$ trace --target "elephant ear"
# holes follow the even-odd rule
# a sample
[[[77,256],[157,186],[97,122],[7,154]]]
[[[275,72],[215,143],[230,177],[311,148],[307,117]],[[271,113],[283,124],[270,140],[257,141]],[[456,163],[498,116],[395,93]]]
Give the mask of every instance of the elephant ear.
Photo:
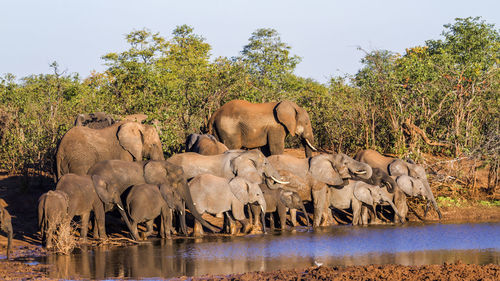
[[[354,187],[353,190],[354,197],[358,200],[366,204],[371,205],[373,204],[373,199],[371,191],[369,188],[367,188],[363,182],[357,182]]]
[[[292,197],[294,193],[294,192],[281,189],[279,195],[279,199],[285,206],[289,208],[293,208],[293,202]]]
[[[258,184],[262,183],[262,178],[256,168],[256,164],[254,161],[247,157],[247,154],[243,154],[239,156],[232,159],[230,163],[232,171],[235,176],[239,176],[243,177],[249,181]]]
[[[135,161],[142,161],[143,138],[144,138],[142,131],[142,125],[138,123],[134,122],[127,122],[119,126],[118,130],[117,135],[118,140],[123,149],[127,151],[131,154]]]
[[[243,179],[238,177],[234,177],[236,178],[231,179],[229,183],[230,189],[237,199],[244,204],[247,204],[249,201],[249,191],[250,187],[248,183]]]
[[[165,167],[162,162],[163,161],[148,161],[144,166],[144,178],[147,183],[152,184],[159,185],[167,182],[166,178],[166,174],[167,172]]]
[[[95,191],[102,202],[106,204],[109,204],[113,202],[113,198],[108,189],[108,184],[98,175],[93,175],[91,176]]]
[[[402,160],[400,159],[396,159],[390,163],[388,169],[390,175],[393,176],[409,175],[409,173],[408,164]]]
[[[297,113],[297,109],[296,111],[297,106],[292,102],[288,101],[282,101],[275,107],[275,111],[276,117],[280,123],[282,123],[287,129],[290,135],[294,136],[296,132],[297,121],[296,117]]]
[[[192,148],[196,142],[197,142],[200,135],[195,133],[192,133],[194,134],[190,134],[186,139],[186,145],[185,143],[186,148],[186,151],[191,151]]]
[[[329,155],[323,154],[324,155],[315,156],[309,160],[309,171],[313,178],[319,181],[333,186],[338,185],[342,185],[343,181],[339,174],[334,167],[333,164],[329,158]]]
[[[160,188],[160,193],[161,193],[163,198],[166,202],[168,206],[170,209],[175,210],[175,201],[174,203],[175,198],[174,189],[170,186],[166,184],[162,184],[158,187]]]

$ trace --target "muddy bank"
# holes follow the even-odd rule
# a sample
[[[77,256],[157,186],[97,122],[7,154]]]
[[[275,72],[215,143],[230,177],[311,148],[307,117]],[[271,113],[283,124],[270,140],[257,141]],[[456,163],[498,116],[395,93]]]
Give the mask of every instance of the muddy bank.
[[[372,265],[366,266],[328,267],[324,266],[290,270],[281,270],[270,272],[254,272],[224,276],[205,276],[192,278],[186,277],[182,277],[172,280],[183,280],[187,279],[194,280],[500,280],[500,265],[494,265],[492,264],[483,266],[470,264],[464,264],[459,262],[453,264],[414,266],[390,265]]]

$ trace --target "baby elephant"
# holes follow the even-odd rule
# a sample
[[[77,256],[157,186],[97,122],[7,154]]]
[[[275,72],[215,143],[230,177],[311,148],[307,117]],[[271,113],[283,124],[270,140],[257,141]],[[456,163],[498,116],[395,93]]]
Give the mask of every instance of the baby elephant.
[[[229,149],[222,143],[217,140],[213,135],[207,134],[199,135],[201,134],[190,134],[186,139],[186,152],[195,152],[204,155],[213,155],[222,154]]]
[[[94,184],[94,180],[99,178],[99,176],[82,176],[70,173],[63,176],[58,182],[56,186],[56,191],[61,191],[68,195],[68,217],[70,221],[75,216],[80,216],[81,220],[80,238],[85,242],[87,238],[88,226],[91,210],[94,214],[96,224],[95,227],[96,231],[94,236],[102,239],[106,239],[104,205],[97,193]]]
[[[263,193],[266,203],[267,210],[266,214],[270,214],[270,223],[271,231],[273,231],[275,227],[274,219],[274,215],[277,211],[280,222],[280,229],[284,229],[286,225],[286,214],[288,209],[293,210],[299,209],[303,212],[306,218],[307,224],[309,227],[309,220],[303,203],[298,193],[280,188],[276,189],[271,189],[265,184],[261,184],[260,187]],[[252,212],[255,216],[255,222],[256,224],[261,213],[259,206],[252,205]]]
[[[42,194],[39,199],[38,210],[38,221],[42,236],[42,241],[44,241],[47,248],[52,248],[54,240],[54,234],[58,227],[62,227],[64,224],[69,223],[68,216],[68,197],[65,192],[56,190],[54,191],[51,190],[46,193]]]
[[[226,217],[229,221],[230,229],[230,234],[237,234],[237,229],[229,213],[231,210],[233,217],[242,224],[242,232],[247,234],[251,227],[251,225],[243,212],[245,204],[258,203],[265,214],[266,210],[266,203],[262,192],[258,184],[252,183],[239,176],[229,179],[219,177],[209,174],[203,174],[193,178],[188,184],[190,192],[197,210],[200,214],[207,213],[214,215],[220,213],[225,213]],[[195,220],[194,233],[195,237],[203,235],[203,231],[199,222]]]
[[[10,256],[10,254],[13,235],[13,230],[11,222],[11,217],[7,210],[5,208],[7,205],[4,201],[0,199],[0,229],[8,235],[7,250],[6,256],[8,260]]]
[[[179,194],[175,190],[173,187],[163,184],[159,186],[150,184],[141,184],[132,187],[126,199],[127,209],[130,217],[132,221],[131,225],[132,231],[135,237],[139,237],[138,233],[137,224],[144,222],[146,223],[147,231],[143,235],[143,239],[147,239],[148,236],[152,234],[154,219],[161,215],[161,228],[159,232],[162,238],[170,238],[173,231],[172,224],[172,211],[177,210],[182,214],[185,210],[184,202]],[[181,227],[185,228],[185,224]]]

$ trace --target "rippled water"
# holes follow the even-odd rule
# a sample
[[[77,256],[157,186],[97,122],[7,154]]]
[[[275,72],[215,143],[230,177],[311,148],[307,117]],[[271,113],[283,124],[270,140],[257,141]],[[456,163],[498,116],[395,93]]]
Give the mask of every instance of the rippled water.
[[[500,223],[427,224],[410,223],[403,225],[389,225],[364,227],[338,226],[309,230],[303,228],[292,231],[263,235],[254,235],[239,237],[209,237],[197,239],[154,240],[146,244],[108,249],[100,248],[93,249],[68,256],[50,256],[43,258],[41,262],[56,265],[50,273],[50,277],[63,278],[79,277],[98,279],[113,277],[147,278],[156,277],[195,276],[206,274],[223,274],[305,267],[319,263],[326,265],[355,265],[395,263],[406,265],[438,264],[460,260],[466,263],[484,264],[489,263],[500,264]]]

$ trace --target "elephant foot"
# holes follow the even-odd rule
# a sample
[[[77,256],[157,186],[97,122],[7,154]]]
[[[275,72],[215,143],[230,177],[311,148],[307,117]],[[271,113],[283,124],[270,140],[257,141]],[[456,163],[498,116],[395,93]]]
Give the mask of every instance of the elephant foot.
[[[218,218],[223,218],[224,216],[224,214],[222,213],[218,213],[214,216]]]
[[[233,224],[231,224],[229,228],[230,228],[229,234],[234,235],[238,234],[239,231],[238,228],[234,222]]]
[[[203,229],[201,225],[198,221],[195,221],[195,223],[193,231],[193,237],[200,237],[204,235],[204,233]]]
[[[369,223],[373,225],[378,225],[385,224],[383,221],[377,218],[375,219],[371,222]]]

